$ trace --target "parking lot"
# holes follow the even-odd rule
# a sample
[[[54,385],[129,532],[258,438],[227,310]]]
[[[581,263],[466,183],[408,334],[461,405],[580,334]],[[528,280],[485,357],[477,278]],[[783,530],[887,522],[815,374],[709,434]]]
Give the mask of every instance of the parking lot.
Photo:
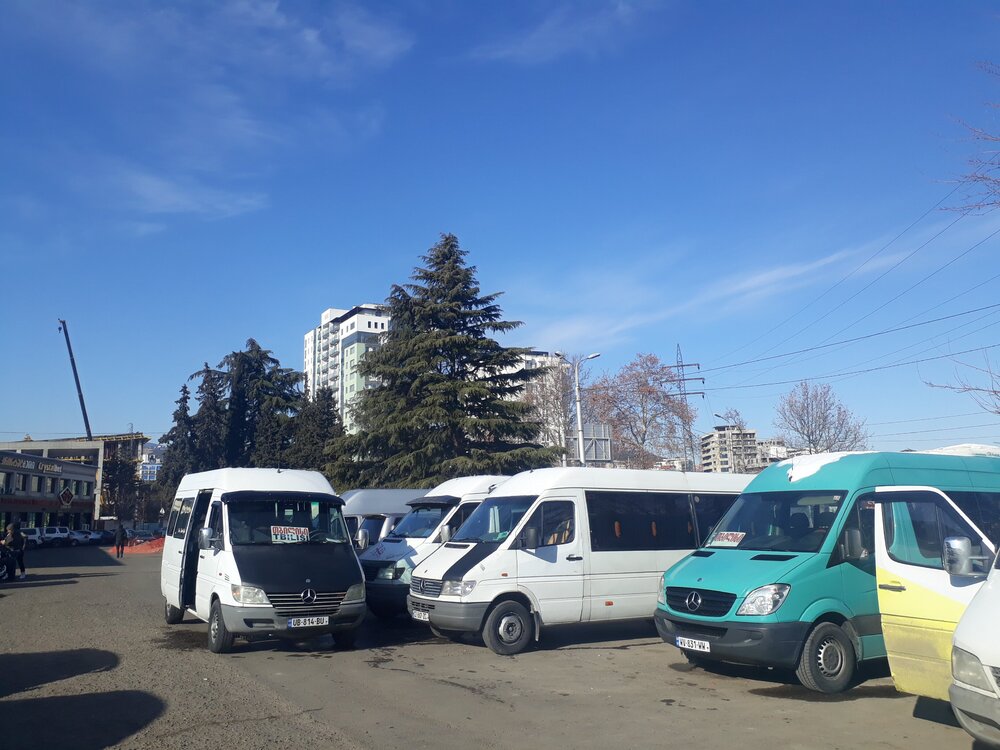
[[[232,655],[216,656],[205,650],[205,625],[190,618],[177,627],[164,625],[158,585],[159,555],[133,554],[118,562],[102,547],[33,550],[28,559],[28,580],[0,586],[0,726],[10,747],[215,747],[236,742],[245,747],[554,747],[663,746],[766,748],[974,748],[971,739],[952,722],[948,706],[896,693],[883,665],[845,695],[827,697],[802,689],[791,675],[737,667],[713,671],[689,667],[677,650],[659,641],[650,622],[546,630],[537,648],[515,657],[498,657],[480,644],[435,639],[425,628],[404,621],[367,620],[355,650],[335,650],[330,639],[309,642],[240,644]]]

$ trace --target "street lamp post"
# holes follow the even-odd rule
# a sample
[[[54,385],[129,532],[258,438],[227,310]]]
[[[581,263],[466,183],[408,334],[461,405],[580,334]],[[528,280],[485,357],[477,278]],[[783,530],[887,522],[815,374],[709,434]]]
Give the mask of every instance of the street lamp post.
[[[581,466],[586,466],[582,418],[581,395],[579,373],[582,362],[598,358],[601,353],[593,353],[577,361],[575,368],[575,391],[577,420],[578,442],[579,457]]]

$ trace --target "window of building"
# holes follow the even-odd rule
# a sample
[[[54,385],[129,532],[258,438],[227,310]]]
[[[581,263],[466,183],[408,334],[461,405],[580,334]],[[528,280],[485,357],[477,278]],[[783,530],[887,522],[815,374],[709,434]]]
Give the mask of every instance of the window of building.
[[[27,485],[28,475],[19,473],[15,474],[15,489],[19,491],[26,491],[28,484]]]
[[[44,490],[44,477],[35,475],[31,477],[31,481],[30,483],[32,493],[42,493]]]

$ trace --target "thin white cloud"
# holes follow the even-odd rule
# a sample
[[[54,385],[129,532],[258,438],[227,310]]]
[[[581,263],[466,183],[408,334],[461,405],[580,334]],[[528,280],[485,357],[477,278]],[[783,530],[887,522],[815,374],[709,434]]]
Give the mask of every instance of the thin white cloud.
[[[111,186],[121,191],[125,200],[137,211],[150,214],[195,214],[210,218],[227,218],[263,208],[267,205],[267,197],[261,193],[229,191],[197,182],[190,178],[172,179],[132,167],[123,167],[108,175]]]
[[[640,17],[649,4],[624,0],[616,0],[597,6],[567,3],[557,7],[531,27],[504,38],[481,45],[473,50],[472,54],[475,59],[505,61],[529,65],[549,62],[562,57],[573,55],[595,56],[619,48],[638,25]]]

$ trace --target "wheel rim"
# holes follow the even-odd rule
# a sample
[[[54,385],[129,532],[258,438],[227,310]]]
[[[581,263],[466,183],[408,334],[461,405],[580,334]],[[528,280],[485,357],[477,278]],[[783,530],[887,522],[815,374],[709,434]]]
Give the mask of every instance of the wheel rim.
[[[823,676],[828,679],[835,679],[843,672],[846,661],[846,655],[840,642],[832,636],[828,636],[822,640],[817,649],[816,656],[818,669]]]
[[[510,644],[517,642],[522,636],[524,632],[524,624],[520,617],[512,613],[503,616],[498,625],[498,635],[503,643]]]
[[[210,636],[213,641],[218,641],[219,633],[219,623],[217,615],[213,615],[211,619],[210,626]]]

